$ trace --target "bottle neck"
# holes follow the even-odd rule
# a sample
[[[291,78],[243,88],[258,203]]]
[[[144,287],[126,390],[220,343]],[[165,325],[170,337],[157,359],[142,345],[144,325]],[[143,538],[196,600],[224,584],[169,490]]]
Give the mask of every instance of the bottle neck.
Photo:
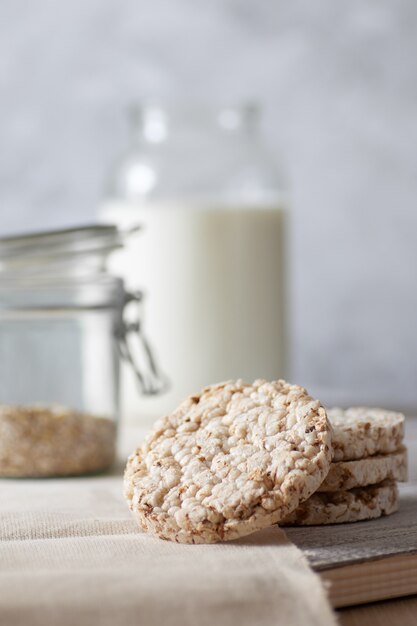
[[[131,127],[131,136],[134,143],[143,143],[156,145],[165,143],[176,138],[183,138],[187,136],[197,136],[201,137],[215,135],[231,139],[235,138],[241,140],[245,137],[253,139],[257,136],[259,125],[259,109],[254,105],[218,108],[207,105],[196,106],[192,105],[187,105],[164,107],[157,105],[134,106],[130,111]]]

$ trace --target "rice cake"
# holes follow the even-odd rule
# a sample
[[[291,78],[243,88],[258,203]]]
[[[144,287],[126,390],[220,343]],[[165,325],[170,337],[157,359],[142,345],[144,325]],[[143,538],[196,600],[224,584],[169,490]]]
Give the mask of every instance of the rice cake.
[[[172,414],[159,420],[143,445],[129,457],[124,479],[124,492],[130,508],[144,531],[153,533],[162,538],[184,543],[208,543],[238,538],[281,521],[318,488],[329,471],[331,459],[331,431],[324,408],[301,387],[280,380],[272,382],[257,380],[251,385],[238,380],[211,386],[185,400]]]

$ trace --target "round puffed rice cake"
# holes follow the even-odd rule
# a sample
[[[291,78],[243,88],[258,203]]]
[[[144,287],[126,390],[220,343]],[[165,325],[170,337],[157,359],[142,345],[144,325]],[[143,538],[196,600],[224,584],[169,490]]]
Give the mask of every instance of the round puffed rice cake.
[[[162,538],[184,543],[208,543],[234,539],[279,522],[317,489],[328,472],[332,454],[330,426],[320,402],[311,398],[304,389],[281,380],[273,382],[258,380],[251,385],[238,380],[206,387],[200,394],[188,398],[170,415],[159,420],[143,445],[130,456],[125,473],[124,490],[128,503],[143,530],[153,533]]]
[[[325,493],[316,493],[303,503],[284,520],[283,525],[307,526],[312,525],[326,525],[361,521],[378,518],[384,515],[389,515],[397,511],[399,507],[399,496],[397,484],[393,481],[385,481],[381,484],[344,491]]]
[[[334,461],[356,460],[377,454],[386,454],[394,452],[400,448],[404,435],[404,425],[405,419],[403,414],[376,408],[355,407],[344,410],[339,408],[327,409],[327,415],[333,429],[332,442],[334,453]]]
[[[383,455],[378,455],[351,461],[341,461],[331,463],[329,472],[323,483],[319,487],[318,492],[333,492],[342,490],[345,491],[353,488],[377,484],[387,479],[395,480],[403,482],[407,480],[407,449],[404,447],[394,453]]]

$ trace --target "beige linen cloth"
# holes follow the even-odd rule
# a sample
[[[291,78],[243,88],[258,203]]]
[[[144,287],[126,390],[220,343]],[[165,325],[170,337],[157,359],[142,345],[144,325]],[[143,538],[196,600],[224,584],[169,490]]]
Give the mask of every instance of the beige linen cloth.
[[[275,527],[237,541],[224,544],[195,546],[166,542],[140,532],[122,497],[122,463],[111,474],[84,478],[30,480],[1,480],[0,485],[0,624],[7,626],[96,626],[236,626],[308,625],[327,626],[336,624],[319,577],[310,569],[302,553],[288,541],[283,531]],[[133,449],[141,438],[141,433],[129,431],[128,450]]]

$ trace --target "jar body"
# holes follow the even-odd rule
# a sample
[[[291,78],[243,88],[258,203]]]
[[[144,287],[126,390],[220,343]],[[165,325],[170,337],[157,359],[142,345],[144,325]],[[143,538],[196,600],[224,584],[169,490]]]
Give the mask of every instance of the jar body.
[[[0,476],[50,476],[83,474],[107,469],[114,460],[116,448],[116,427],[118,412],[118,375],[119,359],[114,342],[114,329],[117,312],[111,309],[46,309],[0,310],[0,433]]]
[[[154,361],[140,328],[139,312],[135,306],[141,299],[141,294],[127,294],[121,280],[106,273],[105,260],[109,252],[120,245],[120,238],[115,227],[92,226],[76,229],[0,239],[0,476],[60,476],[102,471],[110,466],[115,456],[119,393],[119,356],[124,355],[135,369],[143,393],[155,393],[159,390]],[[132,342],[137,347],[143,347],[150,364],[149,370],[139,368],[131,355],[130,346]],[[127,323],[124,317],[126,307],[133,307],[131,323]]]
[[[171,389],[161,399],[137,398],[131,373],[124,371],[122,381],[122,411],[132,417],[157,416],[174,409],[181,399],[205,385],[232,378],[252,379],[262,377],[274,379],[287,373],[285,335],[285,250],[286,208],[282,194],[277,190],[275,175],[256,142],[244,133],[229,133],[204,127],[201,133],[192,128],[181,132],[159,145],[136,147],[116,169],[113,185],[100,209],[100,219],[118,224],[122,229],[136,222],[144,227],[131,238],[123,252],[111,257],[112,271],[122,276],[130,289],[141,284],[147,295],[147,325],[157,353],[171,382]],[[131,183],[144,166],[151,168],[155,184],[147,193],[136,193],[142,185]]]
[[[115,312],[111,309],[45,309],[36,310],[0,310],[0,404],[15,405],[60,405],[116,421],[118,409],[118,359],[114,339]]]

